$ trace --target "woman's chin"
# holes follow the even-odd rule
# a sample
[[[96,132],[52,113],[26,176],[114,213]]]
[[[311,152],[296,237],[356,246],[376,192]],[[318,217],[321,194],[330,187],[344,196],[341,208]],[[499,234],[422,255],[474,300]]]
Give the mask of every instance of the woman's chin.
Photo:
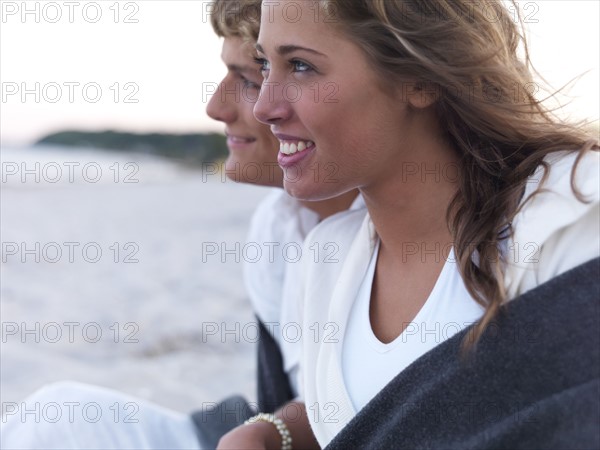
[[[337,189],[332,189],[333,186],[324,184],[308,183],[304,183],[301,181],[290,181],[284,178],[284,189],[289,195],[301,201],[318,201],[330,199],[340,195]]]

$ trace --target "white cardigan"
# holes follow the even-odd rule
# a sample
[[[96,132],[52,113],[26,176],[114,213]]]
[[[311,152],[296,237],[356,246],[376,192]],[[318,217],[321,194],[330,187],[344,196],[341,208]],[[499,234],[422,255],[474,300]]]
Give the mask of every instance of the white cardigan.
[[[253,259],[244,259],[244,282],[254,311],[268,329],[279,346],[282,353],[284,365],[294,395],[298,394],[298,383],[297,379],[301,355],[301,346],[295,334],[300,332],[300,310],[297,298],[297,289],[298,278],[293,276],[294,269],[303,255],[296,255],[296,249],[301,250],[306,236],[319,222],[318,214],[311,210],[279,188],[273,188],[258,206],[252,218],[246,244],[261,249],[262,253]],[[349,209],[364,208],[364,200],[359,194]]]
[[[301,390],[313,431],[321,446],[325,447],[356,414],[343,382],[341,358],[345,331],[352,305],[363,277],[366,272],[376,240],[376,232],[366,209],[341,213],[324,221],[311,232],[305,242],[305,249],[318,242],[320,246],[332,242],[337,248],[337,263],[321,261],[304,261],[300,269],[303,303],[303,344]],[[576,185],[590,202],[584,203],[578,202],[571,191],[570,178],[575,155],[555,154],[550,161],[551,169],[543,187],[547,190],[538,194],[524,206],[513,222],[514,234],[507,244],[508,254],[505,272],[505,284],[510,300],[515,297],[582,263],[600,255],[600,208],[600,154],[591,151],[581,162],[576,173]],[[527,185],[525,199],[538,188],[542,173],[539,169]]]

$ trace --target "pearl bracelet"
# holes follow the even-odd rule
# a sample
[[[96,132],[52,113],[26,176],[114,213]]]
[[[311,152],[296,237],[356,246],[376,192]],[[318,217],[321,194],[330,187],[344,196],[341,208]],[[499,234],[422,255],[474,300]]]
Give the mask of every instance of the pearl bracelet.
[[[261,421],[271,423],[275,426],[281,437],[282,441],[281,450],[292,450],[292,439],[290,435],[289,430],[285,423],[280,419],[269,413],[259,413],[244,422],[246,424],[252,424]]]

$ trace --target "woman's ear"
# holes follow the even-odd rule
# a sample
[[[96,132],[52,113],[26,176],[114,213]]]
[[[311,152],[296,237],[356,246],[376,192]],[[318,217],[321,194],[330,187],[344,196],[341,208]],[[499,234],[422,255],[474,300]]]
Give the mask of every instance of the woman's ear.
[[[418,82],[412,81],[403,83],[402,94],[405,101],[412,107],[418,109],[423,109],[429,107],[437,101],[440,95],[440,88],[437,84],[419,81]]]

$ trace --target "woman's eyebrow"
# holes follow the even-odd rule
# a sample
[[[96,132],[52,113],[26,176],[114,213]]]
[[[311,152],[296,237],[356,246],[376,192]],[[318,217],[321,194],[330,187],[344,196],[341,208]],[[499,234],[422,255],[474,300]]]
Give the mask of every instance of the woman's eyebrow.
[[[305,47],[294,45],[282,45],[277,48],[277,53],[282,56],[292,53],[296,51],[304,51],[320,56],[327,56],[322,53],[312,49]],[[265,53],[261,45],[257,43],[256,46],[256,50],[263,54]]]

